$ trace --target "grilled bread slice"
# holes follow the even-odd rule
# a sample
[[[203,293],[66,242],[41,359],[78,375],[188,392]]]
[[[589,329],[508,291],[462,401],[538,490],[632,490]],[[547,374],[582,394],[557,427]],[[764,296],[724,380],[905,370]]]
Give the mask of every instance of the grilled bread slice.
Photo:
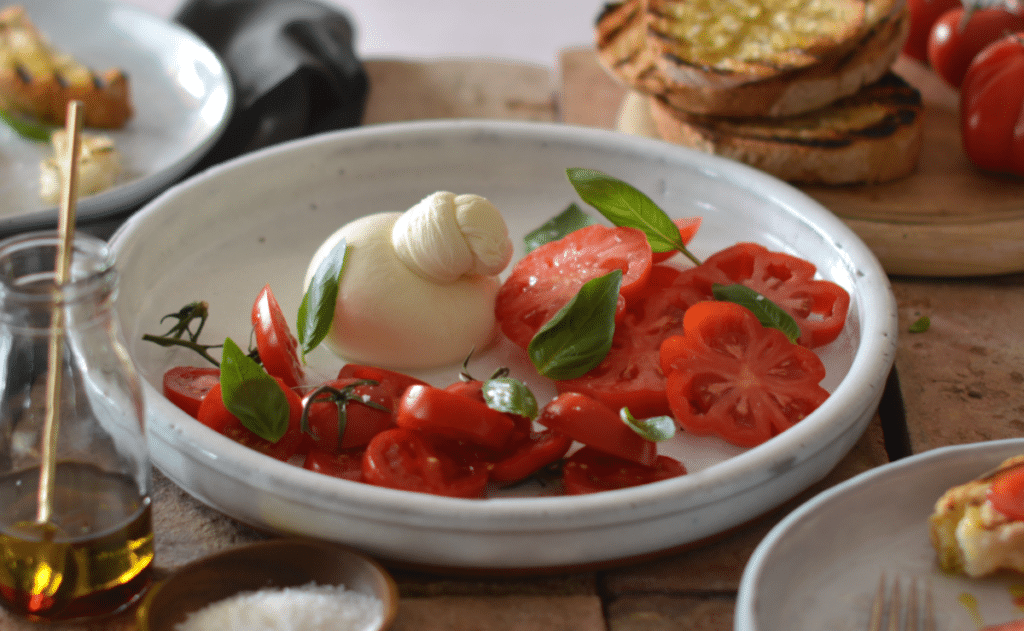
[[[981,577],[1003,569],[1024,572],[1024,522],[1013,520],[997,511],[986,496],[993,480],[1006,471],[1024,466],[1024,455],[1006,459],[995,472],[950,489],[936,502],[933,513],[929,519],[931,541],[938,555],[940,566],[947,571],[961,573],[974,577]]]
[[[121,128],[132,115],[128,78],[120,69],[109,69],[98,76],[82,63],[52,47],[32,23],[23,6],[13,5],[0,12],[0,109],[26,114],[49,124],[64,125],[68,101],[81,100],[84,106],[83,124],[90,127]]]
[[[836,185],[881,183],[907,176],[915,169],[922,141],[922,103],[920,93],[896,74],[889,72],[878,81],[850,96],[813,112],[782,118],[740,118],[693,115],[676,109],[660,97],[650,97],[649,108],[658,136],[665,140],[742,161],[790,182]]]
[[[712,0],[626,0],[607,6],[597,19],[596,40],[599,59],[613,77],[632,89],[659,96],[674,107],[695,114],[727,116],[787,116],[810,111],[851,94],[882,77],[897,56],[910,26],[905,5],[900,0],[846,0],[839,2],[792,0],[750,0],[746,3],[719,4]]]

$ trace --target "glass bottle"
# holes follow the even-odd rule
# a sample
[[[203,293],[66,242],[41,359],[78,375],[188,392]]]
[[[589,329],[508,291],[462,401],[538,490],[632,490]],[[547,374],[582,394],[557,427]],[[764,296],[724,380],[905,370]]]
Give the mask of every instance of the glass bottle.
[[[19,615],[35,621],[62,621],[87,619],[120,611],[136,600],[149,586],[153,553],[150,498],[151,474],[144,428],[143,400],[137,373],[127,353],[113,306],[118,276],[106,243],[83,233],[75,237],[67,283],[58,288],[55,282],[55,259],[59,245],[57,232],[36,232],[0,241],[0,511],[0,604]],[[51,470],[42,464],[50,348],[56,348],[55,365],[60,371],[59,402]],[[40,494],[41,471],[53,471],[44,477]]]

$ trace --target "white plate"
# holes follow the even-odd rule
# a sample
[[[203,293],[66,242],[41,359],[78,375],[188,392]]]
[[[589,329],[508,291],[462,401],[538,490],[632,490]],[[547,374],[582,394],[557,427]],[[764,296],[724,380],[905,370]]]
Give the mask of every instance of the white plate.
[[[132,6],[97,0],[20,0],[32,21],[57,49],[77,57],[97,72],[118,66],[128,74],[134,115],[123,129],[108,132],[121,152],[125,172],[116,187],[79,200],[77,214],[82,223],[112,215],[142,204],[181,176],[206,153],[223,131],[231,111],[233,96],[229,75],[217,55],[191,31]],[[5,125],[0,124],[0,230],[4,233],[56,225],[56,209],[39,198],[39,162],[51,153],[48,143],[36,143],[23,139]]]
[[[1020,596],[1021,576],[1005,574],[980,580],[951,575],[940,570],[929,537],[928,519],[938,498],[950,487],[962,484],[989,470],[1010,456],[1024,453],[1024,439],[1011,439],[931,450],[861,474],[813,498],[785,518],[764,539],[751,558],[741,581],[735,624],[736,631],[860,630],[867,628],[868,613],[881,573],[928,580],[933,590],[939,631],[980,628],[976,615],[988,626],[1023,617],[1013,600]],[[977,610],[963,603],[965,594],[977,602]]]
[[[475,121],[441,121],[372,126],[297,141],[222,165],[169,190],[132,217],[112,239],[122,276],[119,307],[133,355],[146,379],[153,459],[170,478],[197,497],[244,522],[271,529],[337,540],[406,562],[480,568],[538,568],[604,562],[697,542],[767,511],[824,476],[858,439],[875,411],[895,352],[896,310],[888,280],[875,258],[840,220],[795,189],[748,167],[663,143],[605,131],[546,124]],[[143,333],[159,331],[158,319],[195,299],[207,299],[214,310],[206,330],[210,340],[248,338],[250,305],[262,286],[269,281],[286,314],[296,314],[305,267],[319,243],[344,222],[368,212],[403,210],[437,189],[484,194],[504,212],[521,257],[521,236],[578,199],[564,174],[567,166],[596,168],[618,176],[647,192],[673,216],[703,215],[704,227],[692,245],[699,257],[743,239],[809,257],[826,277],[848,288],[853,298],[844,334],[823,351],[832,397],[795,428],[757,448],[745,452],[716,440],[679,436],[665,451],[683,459],[691,475],[639,488],[584,497],[542,497],[460,500],[389,490],[319,476],[248,451],[187,417],[158,393],[162,372],[173,364],[198,363],[188,350],[168,351],[140,340]],[[521,377],[522,357],[501,346],[480,357],[474,372],[509,363]],[[318,349],[310,360],[333,373],[342,362]],[[456,366],[421,375],[445,384],[456,378]],[[541,401],[553,393],[549,383],[531,379]]]

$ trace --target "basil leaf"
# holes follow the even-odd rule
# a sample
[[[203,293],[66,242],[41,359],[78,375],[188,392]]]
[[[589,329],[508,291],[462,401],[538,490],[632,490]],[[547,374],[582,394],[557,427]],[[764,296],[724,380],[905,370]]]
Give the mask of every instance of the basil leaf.
[[[922,333],[927,331],[930,327],[930,318],[927,316],[922,316],[909,326],[909,333]]]
[[[527,350],[533,364],[540,373],[552,379],[561,380],[575,378],[587,372],[601,362],[610,350],[615,326],[615,317],[623,271],[616,269],[603,276],[592,279],[584,284],[575,296],[546,323],[542,326],[529,343]]]
[[[346,259],[347,245],[345,240],[341,239],[321,262],[314,274],[298,309],[297,330],[303,357],[321,343],[329,332],[334,314],[341,276]]]
[[[653,442],[660,442],[674,438],[676,431],[676,422],[671,416],[657,416],[644,419],[636,419],[627,408],[623,406],[619,413],[620,417],[626,425],[642,437]]]
[[[20,135],[29,140],[47,142],[50,140],[53,128],[42,124],[27,120],[16,115],[0,109],[0,119]]]
[[[712,289],[715,299],[738,304],[745,307],[754,313],[763,326],[777,329],[783,332],[791,342],[796,343],[801,334],[799,328],[793,317],[769,299],[752,289],[740,284],[726,285],[714,284]]]
[[[229,412],[238,418],[245,427],[265,440],[276,443],[286,433],[290,412],[288,401],[279,383],[272,377],[255,361],[244,353],[232,339],[226,337],[223,349],[220,380],[224,405]]]
[[[531,390],[522,382],[510,377],[499,377],[489,379],[483,383],[482,392],[486,403],[491,409],[535,420],[539,411],[537,401]]]
[[[696,264],[701,262],[689,252],[682,240],[679,229],[668,215],[646,195],[631,185],[599,171],[580,168],[568,168],[567,173],[568,178],[582,199],[593,207],[616,226],[637,228],[645,233],[653,251],[658,252],[679,251]]]
[[[534,230],[525,235],[524,240],[527,252],[531,251],[544,244],[560,239],[577,230],[593,223],[593,218],[581,210],[577,204],[571,203],[566,209]]]

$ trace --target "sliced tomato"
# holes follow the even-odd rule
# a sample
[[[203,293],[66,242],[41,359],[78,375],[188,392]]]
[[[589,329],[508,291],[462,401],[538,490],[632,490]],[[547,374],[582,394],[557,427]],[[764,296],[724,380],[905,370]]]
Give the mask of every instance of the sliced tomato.
[[[624,423],[618,412],[596,399],[580,393],[568,392],[559,395],[544,406],[537,420],[542,425],[593,448],[647,466],[653,465],[657,456],[655,443],[643,438]]]
[[[680,230],[680,236],[684,244],[688,244],[696,234],[700,227],[702,222],[702,217],[698,216],[696,217],[679,218],[672,220]],[[667,252],[657,252],[652,254],[652,262],[656,264],[666,261],[680,252],[677,250],[671,250]]]
[[[567,453],[573,442],[571,438],[553,430],[548,429],[540,432],[534,432],[520,442],[508,453],[490,465],[490,479],[500,484],[509,484],[526,479],[546,466],[559,460]]]
[[[382,431],[394,427],[395,397],[391,385],[355,378],[329,380],[303,398],[309,433],[318,447],[332,452],[366,445],[373,436]]]
[[[371,440],[364,453],[362,470],[364,482],[390,488],[454,497],[473,498],[482,497],[488,480],[487,469],[463,465],[437,448],[419,432],[397,428],[380,433]]]
[[[613,456],[592,448],[584,447],[572,455],[566,462],[563,469],[563,483],[567,494],[576,495],[633,487],[686,474],[686,469],[680,462],[667,456],[658,456],[652,466],[643,466],[631,461]]]
[[[358,482],[362,481],[362,467],[364,448],[347,449],[339,451],[328,450],[314,446],[308,452],[303,463],[305,469],[326,475]]]
[[[280,460],[287,460],[303,451],[308,447],[301,431],[302,400],[291,388],[286,388],[282,379],[278,378],[278,382],[287,397],[290,411],[287,432],[276,442],[271,442],[257,435],[243,425],[240,419],[230,413],[224,405],[219,382],[212,387],[200,406],[197,416],[199,422],[240,443],[260,452]]]
[[[298,342],[291,332],[281,309],[268,284],[260,292],[252,308],[251,319],[261,362],[268,373],[273,376],[282,379],[289,388],[294,388],[302,383],[304,374],[298,352]]]
[[[848,292],[836,283],[814,278],[817,269],[812,263],[798,257],[778,252],[773,252],[756,243],[739,243],[712,255],[694,270],[694,282],[710,299],[713,284],[742,284],[762,294],[792,316],[800,329],[799,343],[810,348],[821,346],[836,339],[844,327],[850,300]]]
[[[487,404],[463,395],[430,386],[413,385],[409,387],[399,399],[396,411],[396,424],[401,428],[420,431],[458,440],[464,440],[495,450],[505,447],[516,426],[508,415],[490,408]]]
[[[1024,521],[1024,466],[1018,465],[998,474],[991,483],[986,496],[996,510],[1010,519],[1017,521]]]
[[[654,265],[646,287],[630,300],[622,319],[616,326],[611,350],[600,364],[580,377],[556,382],[558,392],[579,392],[600,400],[616,411],[626,406],[638,418],[670,414],[665,391],[665,378],[660,365],[660,344],[666,337],[682,332],[683,315],[690,306],[707,298],[706,293],[695,285],[692,270],[684,271],[665,265]]]
[[[162,387],[164,396],[170,401],[194,418],[198,416],[199,406],[212,387],[219,383],[220,369],[213,367],[176,366],[166,371],[163,376]]]
[[[367,365],[350,363],[343,366],[336,376],[340,379],[352,378],[372,380],[390,386],[396,397],[400,396],[410,385],[430,385],[426,382],[413,376],[400,372]]]
[[[521,259],[514,267],[499,291],[496,301],[496,315],[504,334],[517,345],[525,348],[538,330],[578,293],[579,289],[588,281],[618,269],[624,271],[620,291],[620,311],[625,308],[625,301],[645,286],[652,263],[651,248],[643,232],[636,229],[591,225],[575,231],[563,238],[540,246]]]
[[[818,384],[825,376],[825,369],[820,359],[808,349],[790,342],[781,331],[762,326],[754,314],[744,307],[733,303],[712,301],[699,303],[689,309],[684,317],[684,335],[670,337],[661,346],[661,364],[667,378],[667,395],[673,415],[683,429],[697,435],[716,435],[736,445],[747,447],[759,444],[789,428],[812,412],[828,397],[828,392]]]

